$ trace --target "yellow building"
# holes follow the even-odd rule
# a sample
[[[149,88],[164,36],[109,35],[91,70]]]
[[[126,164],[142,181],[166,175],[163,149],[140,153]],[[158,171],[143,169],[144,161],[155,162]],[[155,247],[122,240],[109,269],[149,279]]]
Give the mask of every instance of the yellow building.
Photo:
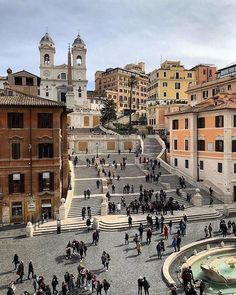
[[[173,113],[168,114],[170,121],[170,164],[174,167],[198,181],[202,180],[206,187],[211,187],[219,193],[220,197],[225,203],[236,202],[236,94],[222,93],[216,96],[209,98],[194,106],[186,106],[183,110]]]
[[[108,98],[113,99],[116,104],[117,108],[117,112],[127,113],[129,109],[130,105],[130,97],[131,99],[131,109],[139,115],[146,113],[147,88],[149,84],[148,75],[145,74],[145,65],[142,61],[138,65],[132,64],[127,65],[123,68],[110,68],[105,71],[97,71],[95,74],[95,91],[101,95],[105,94]],[[135,77],[135,81],[131,94],[131,87],[130,85],[131,77]]]
[[[186,70],[183,65],[181,65],[180,61],[166,61],[162,63],[160,68],[155,70],[151,72],[149,76],[150,84],[148,88],[147,114],[148,124],[153,127],[153,130],[168,129],[168,118],[164,119],[164,115],[165,115],[169,112],[176,111],[186,104],[188,96],[187,97],[186,91],[190,85],[195,81],[195,70]]]
[[[183,65],[181,65],[180,61],[166,61],[162,63],[160,68],[155,70],[151,72],[149,77],[150,83],[148,90],[148,99],[163,100],[180,100],[184,99],[187,100],[187,96],[186,91],[189,85],[195,81],[195,70],[189,70],[185,69]]]

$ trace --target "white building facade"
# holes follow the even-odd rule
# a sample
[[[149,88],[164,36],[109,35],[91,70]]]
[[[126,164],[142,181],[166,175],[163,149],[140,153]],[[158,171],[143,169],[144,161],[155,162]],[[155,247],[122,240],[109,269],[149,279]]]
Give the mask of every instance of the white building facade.
[[[68,85],[68,72],[70,65],[66,64],[56,65],[54,64],[54,60],[56,52],[56,48],[54,42],[47,32],[40,41],[39,47],[40,57],[40,75],[41,79],[40,90],[40,96],[48,99],[55,100],[61,102],[65,102],[68,106],[81,107],[86,103],[87,99],[86,58],[86,54],[87,50],[84,42],[79,34],[72,44],[71,53],[69,47],[69,54],[71,54],[71,80],[73,95],[73,101],[66,101],[72,97],[70,96],[67,97]]]

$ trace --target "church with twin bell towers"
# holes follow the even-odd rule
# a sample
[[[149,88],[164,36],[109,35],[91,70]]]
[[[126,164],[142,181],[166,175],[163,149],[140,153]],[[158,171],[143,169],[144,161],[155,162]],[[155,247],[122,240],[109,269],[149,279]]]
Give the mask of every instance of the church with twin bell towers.
[[[67,107],[75,110],[86,105],[87,97],[87,93],[86,64],[86,54],[87,50],[84,42],[81,38],[79,34],[72,44],[72,47],[69,46],[68,51],[68,60],[67,64],[55,65],[54,61],[56,50],[55,44],[52,38],[46,33],[39,42],[40,62],[40,75],[41,79],[40,90],[40,97],[66,103]]]

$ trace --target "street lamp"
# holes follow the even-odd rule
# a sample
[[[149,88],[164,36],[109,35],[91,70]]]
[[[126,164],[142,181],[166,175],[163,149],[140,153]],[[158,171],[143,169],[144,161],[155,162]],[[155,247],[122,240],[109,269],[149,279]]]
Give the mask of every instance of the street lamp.
[[[96,158],[99,158],[98,153],[98,143],[96,143],[96,154],[97,152]]]

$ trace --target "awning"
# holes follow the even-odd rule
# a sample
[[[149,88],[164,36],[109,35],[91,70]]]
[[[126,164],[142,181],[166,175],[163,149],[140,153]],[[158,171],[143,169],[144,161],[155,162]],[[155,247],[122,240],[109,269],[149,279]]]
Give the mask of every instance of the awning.
[[[42,206],[40,207],[45,208],[50,208],[51,206],[51,204],[49,203],[45,203],[47,204],[42,204]]]

